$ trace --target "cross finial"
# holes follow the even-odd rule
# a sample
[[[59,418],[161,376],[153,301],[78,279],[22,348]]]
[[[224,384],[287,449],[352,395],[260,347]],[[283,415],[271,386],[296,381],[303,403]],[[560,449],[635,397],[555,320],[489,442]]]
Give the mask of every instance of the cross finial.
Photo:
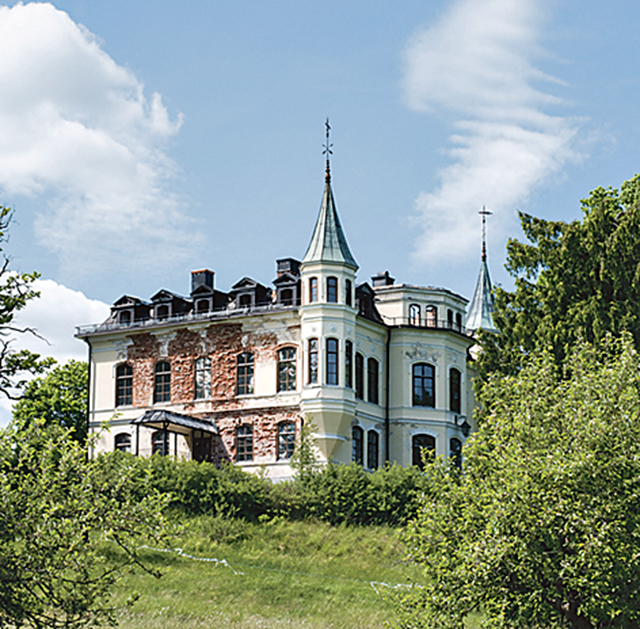
[[[487,210],[485,206],[483,206],[479,213],[482,217],[482,261],[485,262],[487,257],[486,252],[486,217],[492,214],[492,211]]]
[[[330,131],[331,129],[328,118],[325,120],[326,136],[326,140],[324,145],[323,143],[323,155],[326,155],[326,166],[325,179],[326,183],[330,183],[331,178],[330,171],[330,157],[333,153],[331,149],[334,145],[330,141]]]

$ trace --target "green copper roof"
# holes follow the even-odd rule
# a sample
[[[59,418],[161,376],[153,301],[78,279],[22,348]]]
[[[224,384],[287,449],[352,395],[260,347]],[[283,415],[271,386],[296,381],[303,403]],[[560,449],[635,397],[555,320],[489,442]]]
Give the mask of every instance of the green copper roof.
[[[492,317],[493,309],[493,302],[492,289],[486,257],[483,251],[483,255],[477,283],[472,301],[467,315],[466,326],[467,330],[476,330],[480,328],[490,331],[496,332]]]
[[[314,262],[325,262],[342,263],[357,269],[357,264],[351,253],[338,216],[332,191],[329,176],[327,175],[322,202],[313,234],[307,251],[302,261],[303,263]]]

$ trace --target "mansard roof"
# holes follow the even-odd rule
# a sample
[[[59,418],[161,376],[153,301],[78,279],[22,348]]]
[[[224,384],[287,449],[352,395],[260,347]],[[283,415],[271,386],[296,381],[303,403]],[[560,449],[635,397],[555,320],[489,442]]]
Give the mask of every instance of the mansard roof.
[[[121,297],[115,302],[114,302],[113,306],[119,307],[132,306],[144,305],[148,305],[148,303],[138,297],[127,295],[126,294]]]
[[[277,285],[284,284],[288,285],[290,284],[294,284],[300,281],[300,276],[291,274],[287,272],[283,273],[273,281],[273,284],[277,286]]]
[[[186,302],[189,300],[177,294],[165,289],[162,289],[150,298],[152,302],[165,301],[170,301],[175,299]]]
[[[325,262],[342,263],[357,270],[358,266],[351,253],[339,219],[332,191],[329,177],[327,177],[322,202],[313,234],[308,249],[301,263],[318,262]]]
[[[232,286],[232,292],[242,289],[250,289],[259,287],[266,289],[266,287],[249,277],[244,277]]]
[[[493,308],[493,301],[492,288],[486,256],[483,254],[477,283],[472,301],[467,315],[466,328],[473,331],[480,329],[497,332],[492,318]]]

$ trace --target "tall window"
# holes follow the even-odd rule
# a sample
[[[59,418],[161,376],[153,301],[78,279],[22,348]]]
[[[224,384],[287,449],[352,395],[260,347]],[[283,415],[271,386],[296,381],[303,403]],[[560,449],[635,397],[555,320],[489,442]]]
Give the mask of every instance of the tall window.
[[[363,355],[357,352],[355,356],[355,394],[356,398],[360,399],[364,399],[364,359]]]
[[[424,363],[418,363],[413,365],[413,406],[422,406],[435,407],[435,368],[431,365]]]
[[[244,352],[237,356],[237,395],[246,395],[253,394],[254,390],[254,355],[250,352]]]
[[[131,366],[127,364],[121,364],[116,369],[116,406],[132,405],[132,392],[133,370]]]
[[[453,328],[454,317],[453,312],[451,309],[447,309],[447,327],[449,328]]]
[[[283,460],[290,459],[293,454],[295,447],[295,424],[292,422],[286,422],[278,424],[278,459]]]
[[[461,374],[459,370],[455,368],[451,368],[449,372],[449,383],[450,405],[450,410],[457,413],[461,413]]]
[[[345,386],[349,388],[353,388],[353,343],[348,340],[345,343]]]
[[[435,439],[433,436],[424,434],[413,435],[412,442],[412,464],[421,468],[424,468],[424,462],[423,455],[428,461],[428,457],[435,454]]]
[[[437,326],[437,307],[432,305],[426,307],[426,326],[436,328]]]
[[[159,305],[156,310],[157,318],[160,320],[167,319],[169,316],[169,306],[165,305]]]
[[[347,306],[352,306],[353,301],[352,296],[352,284],[351,280],[345,280],[345,302]]]
[[[420,326],[420,306],[417,304],[411,304],[409,307],[409,325],[416,326]]]
[[[127,310],[120,312],[119,317],[119,323],[125,325],[129,325],[131,322],[131,311]]]
[[[461,313],[456,313],[455,317],[456,321],[455,326],[456,326],[456,330],[460,332],[462,331],[462,317]]]
[[[288,347],[279,350],[278,355],[278,391],[296,391],[296,348]]]
[[[211,397],[211,359],[207,357],[200,357],[195,362],[195,399],[205,399]]]
[[[166,361],[163,361],[156,364],[155,371],[154,403],[165,402],[169,402],[171,395],[171,368],[170,363]]]
[[[338,339],[328,338],[326,341],[326,384],[331,385],[338,385]]]
[[[332,303],[337,303],[338,299],[338,281],[336,277],[327,277],[327,302]]]
[[[461,468],[462,462],[462,442],[457,438],[454,437],[450,439],[450,457],[457,468]]]
[[[364,438],[364,432],[362,428],[356,426],[352,428],[352,460],[358,464],[363,465],[364,461],[363,456]]]
[[[309,302],[318,302],[318,280],[315,276],[309,279]]]
[[[377,469],[379,465],[379,435],[377,431],[369,429],[367,437],[367,467],[372,470]]]
[[[115,444],[115,449],[124,452],[131,452],[131,435],[127,433],[120,433],[115,436],[114,446]]]
[[[253,461],[253,433],[251,425],[243,425],[236,428],[236,461],[240,462],[245,461]]]
[[[314,338],[308,339],[308,384],[318,384],[318,339]]]
[[[169,432],[162,430],[161,431],[157,431],[152,434],[152,454],[158,454],[161,456],[169,456]]]
[[[377,360],[373,358],[369,358],[367,364],[367,397],[368,401],[377,404],[379,399],[378,374],[379,365]]]

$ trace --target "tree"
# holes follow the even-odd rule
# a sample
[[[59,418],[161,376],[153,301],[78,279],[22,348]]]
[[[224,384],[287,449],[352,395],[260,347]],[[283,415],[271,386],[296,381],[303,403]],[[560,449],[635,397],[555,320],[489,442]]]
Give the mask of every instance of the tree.
[[[423,566],[426,585],[400,597],[400,627],[462,628],[464,618],[471,612],[483,612],[489,627],[506,628],[530,627],[592,629],[637,627],[640,623],[640,438],[640,359],[628,334],[618,341],[606,340],[598,350],[584,343],[569,359],[561,375],[550,352],[536,353],[516,375],[493,377],[486,386],[487,417],[464,451],[463,473],[441,463],[430,466],[431,486],[419,515],[405,533],[411,557]]]
[[[87,363],[71,360],[65,365],[57,366],[45,376],[36,378],[27,384],[19,401],[14,405],[13,414],[14,421],[18,430],[23,429],[37,420],[42,419],[45,426],[56,424],[71,429],[73,435],[81,443],[85,442],[87,435],[87,406],[88,372]]]
[[[498,287],[495,291],[494,323],[498,330],[498,334],[482,333],[483,352],[477,363],[482,382],[494,371],[513,374],[518,370],[531,352],[540,348],[550,348],[559,366],[579,339],[599,344],[609,332],[618,336],[626,330],[632,334],[636,347],[640,347],[640,185],[640,174],[622,184],[620,191],[610,188],[597,188],[582,202],[583,220],[569,223],[545,220],[521,213],[520,218],[523,231],[529,243],[510,240],[507,246],[507,269],[515,279],[515,290],[511,292]]]
[[[140,474],[134,458],[117,452],[87,461],[85,449],[64,428],[36,423],[19,433],[8,430],[0,432],[0,590],[0,627],[15,629],[72,628],[113,620],[113,610],[109,603],[111,588],[124,572],[142,564],[137,550],[145,538],[158,538],[163,528],[162,509],[167,499],[151,489],[147,478]]]

